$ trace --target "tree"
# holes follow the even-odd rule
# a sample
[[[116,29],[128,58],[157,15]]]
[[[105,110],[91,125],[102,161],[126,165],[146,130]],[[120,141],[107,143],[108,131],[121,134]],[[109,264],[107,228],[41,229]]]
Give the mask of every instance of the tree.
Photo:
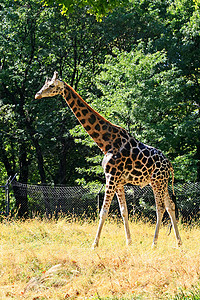
[[[193,130],[194,118],[194,113],[192,107],[186,107],[184,94],[187,81],[177,67],[169,65],[166,51],[162,51],[146,54],[146,50],[141,43],[134,51],[129,52],[121,52],[116,49],[115,56],[107,56],[106,62],[102,66],[103,71],[97,78],[97,88],[102,91],[102,96],[93,101],[93,106],[112,122],[125,128],[137,138],[142,141],[158,148],[165,152],[169,157],[175,163],[177,179],[182,180],[182,175],[184,171],[184,178],[192,181],[198,177],[193,175],[198,172],[193,162],[188,169],[188,162],[187,158],[189,154],[193,154],[191,147],[195,141],[195,137],[191,136]],[[186,165],[180,163],[177,157],[182,157],[182,161],[187,160]],[[192,143],[188,144],[189,135]]]
[[[110,120],[123,126],[134,132],[136,131],[139,138],[152,144],[152,139],[159,142],[155,146],[160,147],[174,160],[179,179],[199,180],[199,136],[199,18],[199,5],[197,1],[181,0],[170,1],[150,0],[140,0],[122,1],[118,8],[117,1],[107,3],[107,8],[113,11],[97,23],[95,16],[89,14],[89,1],[79,3],[66,1],[70,7],[67,13],[61,15],[62,3],[57,1],[49,7],[39,1],[3,0],[0,7],[1,22],[0,51],[0,129],[0,158],[3,169],[1,173],[4,179],[6,170],[8,175],[18,173],[18,180],[25,182],[47,182],[69,184],[79,181],[103,180],[102,170],[99,166],[101,155],[99,151],[83,138],[82,131],[76,127],[77,121],[61,98],[35,101],[34,94],[42,86],[46,76],[51,76],[56,69],[62,78],[74,87],[80,94],[85,99]],[[111,103],[108,100],[108,92],[113,97]],[[98,77],[102,68],[108,70]],[[101,2],[95,0],[93,4],[99,6]],[[191,178],[191,171],[198,175]],[[118,101],[123,95],[123,103]],[[75,147],[75,139],[80,141]],[[97,15],[102,13],[96,9]],[[96,158],[91,161],[91,156]]]
[[[83,97],[95,88],[91,80],[99,70],[99,63],[103,62],[105,54],[110,51],[110,45],[114,37],[109,36],[109,40],[102,38],[106,28],[103,22],[99,23],[83,9],[78,8],[71,16],[63,16],[57,7],[46,7],[35,1],[30,0],[25,3],[21,0],[15,1],[4,0],[1,5],[1,44],[0,49],[1,57],[0,61],[1,71],[0,77],[1,83],[0,87],[1,107],[1,149],[0,156],[8,175],[18,173],[18,180],[22,182],[39,182],[44,183],[48,182],[69,184],[82,177],[76,169],[85,165],[85,156],[90,149],[80,146],[74,152],[74,139],[70,133],[70,129],[74,127],[77,122],[61,98],[56,101],[48,99],[40,102],[34,100],[34,94],[44,82],[46,74],[50,76],[54,70],[58,70],[61,77],[79,91]]]
[[[169,3],[168,1],[146,1],[132,0],[129,5],[116,9],[107,17],[103,19],[102,24],[109,26],[110,30],[104,34],[108,41],[110,37],[110,52],[112,60],[117,56],[118,62],[113,61],[113,76],[105,73],[112,72],[110,67],[106,62],[104,76],[110,77],[108,85],[107,94],[111,93],[111,101],[115,101],[119,98],[121,93],[126,96],[126,103],[121,104],[114,108],[110,102],[106,102],[106,94],[103,96],[104,101],[94,100],[95,107],[115,123],[120,122],[123,127],[123,123],[129,129],[133,128],[134,115],[138,115],[137,119],[140,124],[135,125],[136,131],[146,139],[153,134],[153,137],[159,141],[157,147],[161,144],[161,149],[168,153],[174,163],[178,180],[184,180],[199,181],[200,176],[199,167],[200,162],[199,155],[199,139],[200,135],[199,124],[199,39],[199,9],[198,2],[177,0]],[[143,54],[147,56],[150,54],[165,52],[165,62],[162,63],[162,72],[163,79],[158,77],[155,84],[156,88],[154,92],[150,83],[149,91],[139,85],[135,85],[135,91],[136,95],[144,95],[148,92],[150,99],[159,99],[156,103],[152,102],[151,107],[155,114],[150,117],[147,110],[145,101],[140,103],[143,109],[136,111],[132,106],[132,98],[130,94],[132,90],[132,86],[127,84],[127,90],[124,94],[123,77],[132,62],[125,59],[125,63],[119,64],[121,51],[126,51],[131,52],[134,47],[142,41]],[[93,90],[94,95],[91,94],[91,103],[96,96],[101,97],[104,92],[98,88]],[[145,79],[145,71],[137,70],[141,73],[138,82],[143,82]],[[159,110],[156,104],[160,101],[163,103]],[[119,50],[117,55],[113,50],[113,45]],[[130,72],[132,79],[134,81],[135,72]],[[124,54],[122,52],[121,59],[123,62]],[[146,115],[149,115],[150,120],[146,120]],[[76,130],[75,135],[81,136]],[[157,123],[163,118],[162,123]],[[83,167],[80,172],[85,172]],[[164,108],[164,113],[160,110]],[[159,86],[160,81],[163,85]],[[115,39],[111,38],[115,35]],[[118,67],[114,64],[118,63]],[[88,145],[92,143],[88,141]]]
[[[175,43],[172,45],[168,45],[169,51],[172,53],[171,60],[175,60],[177,65],[182,71],[182,73],[186,80],[184,91],[185,118],[180,129],[180,134],[183,138],[184,133],[184,146],[181,145],[185,153],[188,152],[188,148],[190,148],[191,158],[196,161],[197,171],[197,181],[200,181],[200,127],[199,123],[200,119],[200,54],[199,50],[200,42],[200,5],[199,1],[190,1],[176,0],[169,8],[169,24]]]

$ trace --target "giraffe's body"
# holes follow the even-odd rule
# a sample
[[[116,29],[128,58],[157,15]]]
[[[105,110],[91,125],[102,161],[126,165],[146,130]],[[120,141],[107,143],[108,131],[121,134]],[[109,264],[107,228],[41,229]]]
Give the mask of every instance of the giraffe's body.
[[[94,242],[94,246],[98,246],[100,236],[103,225],[109,210],[111,202],[116,192],[118,199],[122,216],[124,222],[127,244],[131,244],[131,239],[128,221],[128,214],[124,191],[124,185],[129,183],[143,187],[150,183],[154,193],[156,203],[157,221],[153,244],[157,241],[159,229],[165,209],[168,211],[174,230],[177,241],[180,246],[181,239],[178,231],[175,214],[175,204],[171,199],[168,192],[168,182],[171,171],[172,175],[172,185],[174,177],[172,165],[162,152],[152,147],[146,145],[138,141],[133,137],[124,129],[109,122],[94,110],[68,85],[58,78],[56,71],[53,78],[47,81],[41,90],[36,94],[35,98],[38,99],[45,97],[51,97],[55,95],[60,94],[64,97],[69,106],[79,121],[98,146],[105,154],[102,164],[106,178],[106,185],[104,201],[100,215],[100,222],[96,237]]]

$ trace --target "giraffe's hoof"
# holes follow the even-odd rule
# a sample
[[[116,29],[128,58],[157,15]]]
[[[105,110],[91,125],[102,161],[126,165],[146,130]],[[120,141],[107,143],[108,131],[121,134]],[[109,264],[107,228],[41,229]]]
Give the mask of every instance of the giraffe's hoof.
[[[178,247],[182,246],[182,241],[180,240],[178,240]]]
[[[152,244],[152,248],[156,248],[157,246],[157,242],[153,242]]]
[[[131,245],[132,244],[132,240],[130,239],[128,239],[127,242],[127,246]]]
[[[98,242],[94,242],[92,246],[92,248],[93,250],[98,247]]]

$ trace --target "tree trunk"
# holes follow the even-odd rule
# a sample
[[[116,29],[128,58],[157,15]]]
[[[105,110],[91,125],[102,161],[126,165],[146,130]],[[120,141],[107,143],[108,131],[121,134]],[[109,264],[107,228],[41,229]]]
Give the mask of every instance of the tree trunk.
[[[18,216],[21,217],[27,217],[28,215],[28,207],[27,192],[22,194],[20,192],[18,188],[18,187],[13,186],[13,190],[16,201],[16,205],[18,212]],[[28,178],[28,166],[26,149],[24,144],[22,144],[21,147],[22,152],[20,152],[20,180],[27,182]],[[9,160],[6,152],[3,146],[3,142],[1,140],[0,142],[0,156],[2,161],[4,165],[8,176],[14,177],[16,173],[16,171],[12,166]]]
[[[200,182],[200,125],[199,127],[199,132],[197,140],[197,182]],[[199,120],[200,118],[200,108],[199,110]]]

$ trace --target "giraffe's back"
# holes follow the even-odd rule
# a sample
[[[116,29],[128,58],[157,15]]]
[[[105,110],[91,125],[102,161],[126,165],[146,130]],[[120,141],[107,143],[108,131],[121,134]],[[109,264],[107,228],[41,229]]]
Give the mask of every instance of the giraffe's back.
[[[127,133],[125,134],[129,136],[125,138],[127,139],[122,140],[120,148],[116,149],[115,147],[112,151],[108,153],[104,162],[105,173],[108,173],[112,175],[115,182],[119,184],[125,184],[129,183],[143,187],[151,182],[152,179],[163,181],[164,177],[168,179],[169,175],[169,166],[170,164],[167,158],[163,155],[161,151],[157,149],[144,144],[138,141]]]

